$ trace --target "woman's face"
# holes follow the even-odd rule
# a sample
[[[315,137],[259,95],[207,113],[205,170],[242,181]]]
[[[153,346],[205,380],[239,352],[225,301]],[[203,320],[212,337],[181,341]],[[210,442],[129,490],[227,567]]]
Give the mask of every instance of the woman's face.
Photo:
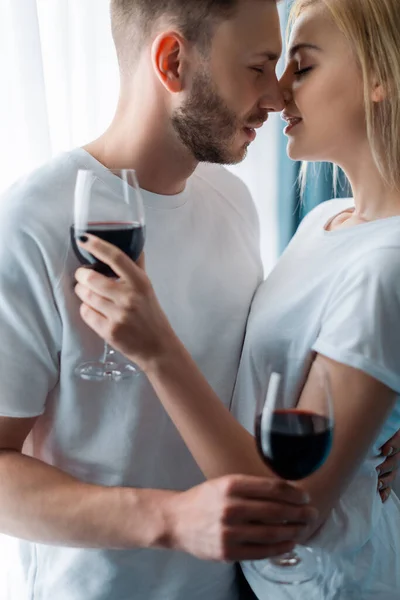
[[[325,7],[318,4],[305,10],[295,22],[291,35],[288,50],[287,66],[280,82],[285,98],[286,107],[283,114],[289,121],[285,132],[288,137],[288,154],[293,160],[326,161],[334,162],[342,166],[346,164],[346,159],[360,152],[362,146],[367,140],[362,75],[349,43],[334,23]]]

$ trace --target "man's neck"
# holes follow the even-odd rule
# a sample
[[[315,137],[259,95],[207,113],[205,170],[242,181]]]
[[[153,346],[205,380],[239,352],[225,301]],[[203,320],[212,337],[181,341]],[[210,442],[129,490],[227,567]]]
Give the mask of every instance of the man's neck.
[[[154,118],[146,123],[144,119],[125,119],[116,117],[110,127],[101,137],[83,148],[108,169],[135,169],[140,187],[151,192],[164,195],[176,195],[185,189],[187,179],[191,176],[198,163],[170,129],[169,123],[163,125]]]

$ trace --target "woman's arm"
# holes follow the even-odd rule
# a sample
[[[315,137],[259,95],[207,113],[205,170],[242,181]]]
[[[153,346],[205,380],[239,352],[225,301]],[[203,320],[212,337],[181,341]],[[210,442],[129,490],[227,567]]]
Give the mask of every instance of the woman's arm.
[[[141,366],[195,459],[208,479],[232,473],[274,476],[266,467],[257,453],[254,439],[234,418],[218,399],[197,368],[193,360],[175,335],[158,303],[149,281],[143,272],[117,250],[110,249],[105,243],[91,239],[89,250],[109,265],[120,277],[120,281],[112,281],[85,269],[77,271],[77,293],[84,303],[81,312],[83,318],[96,332],[129,358]],[[322,362],[331,379],[334,406],[335,428],[333,448],[325,465],[318,472],[297,484],[311,495],[312,503],[320,512],[320,519],[311,533],[318,529],[353,476],[378,434],[395,401],[395,392],[361,372],[318,355],[315,363]],[[312,411],[317,387],[314,366],[311,370],[299,404]]]
[[[316,507],[320,515],[319,521],[315,526],[314,532],[325,520],[366,456],[395,402],[396,393],[362,372],[318,355],[314,362],[298,405],[311,411],[319,405],[317,395],[320,390],[316,372],[320,362],[327,373],[331,382],[335,424],[332,450],[325,464],[309,478],[297,483],[310,496],[312,505]],[[228,473],[271,474],[261,460],[256,450],[254,439],[233,417],[215,396],[185,353],[182,349],[156,361],[145,371],[158,396],[173,420],[198,464],[208,478],[215,477]]]
[[[363,372],[318,355],[316,356],[298,406],[312,410],[315,396],[318,362],[327,372],[331,383],[335,423],[333,447],[325,464],[311,476],[302,482],[302,487],[309,492],[315,505],[319,509],[321,523],[325,520],[361,464],[378,435],[396,400],[395,392]]]

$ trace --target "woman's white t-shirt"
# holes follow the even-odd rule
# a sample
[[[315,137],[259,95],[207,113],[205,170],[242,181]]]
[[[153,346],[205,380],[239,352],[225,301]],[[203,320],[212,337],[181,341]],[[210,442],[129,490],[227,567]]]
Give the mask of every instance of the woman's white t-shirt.
[[[352,199],[326,201],[307,216],[274,270],[257,292],[249,319],[233,404],[233,413],[253,433],[256,402],[265,396],[265,387],[269,365],[282,374],[293,390],[301,389],[315,352],[365,372],[399,394],[395,407],[374,442],[364,463],[313,543],[324,548],[340,562],[345,563],[346,576],[360,593],[357,598],[367,598],[367,590],[372,590],[378,599],[391,600],[400,596],[400,503],[395,495],[384,505],[377,491],[376,467],[383,459],[378,457],[379,449],[400,427],[400,217],[388,218],[351,227],[329,231],[324,227],[336,215],[353,205]],[[249,581],[258,589],[250,572]],[[390,596],[394,589],[398,596]]]

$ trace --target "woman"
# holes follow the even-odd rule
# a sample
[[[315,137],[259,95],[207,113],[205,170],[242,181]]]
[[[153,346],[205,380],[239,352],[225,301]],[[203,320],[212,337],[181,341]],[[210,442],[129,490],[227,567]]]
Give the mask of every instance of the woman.
[[[347,573],[358,598],[395,599],[400,593],[400,503],[395,496],[383,505],[376,494],[378,450],[400,427],[400,134],[400,51],[397,39],[400,28],[400,2],[394,0],[296,0],[293,10],[294,24],[290,39],[288,64],[281,82],[286,102],[284,116],[288,123],[288,154],[294,159],[331,161],[343,168],[352,186],[354,199],[334,200],[318,207],[305,220],[270,277],[258,290],[250,316],[232,411],[241,423],[252,432],[257,399],[262,391],[266,365],[273,363],[302,390],[300,403],[310,406],[318,365],[323,364],[332,382],[335,418],[335,437],[332,451],[324,467],[298,484],[308,492],[319,511],[319,520],[309,532],[309,543],[327,549],[340,567],[347,558],[350,565]],[[90,236],[86,248],[110,265],[122,277],[119,282],[106,281],[100,276],[78,271],[76,292],[83,302],[81,314],[86,323],[119,350],[141,366],[205,475],[209,478],[236,472],[271,476],[255,450],[254,439],[219,402],[172,331],[143,272],[120,253]]]

